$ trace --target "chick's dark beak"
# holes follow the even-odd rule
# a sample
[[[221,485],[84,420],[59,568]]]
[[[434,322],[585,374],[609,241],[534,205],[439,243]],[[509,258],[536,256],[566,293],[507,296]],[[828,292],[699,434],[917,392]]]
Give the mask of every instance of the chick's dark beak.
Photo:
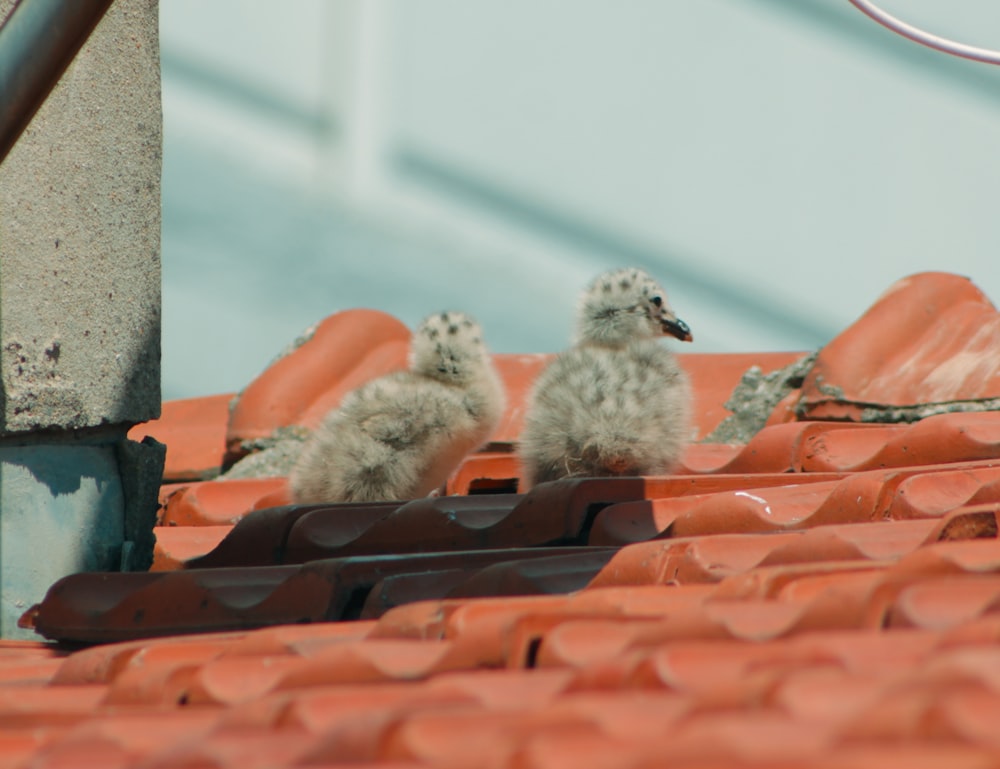
[[[661,326],[664,332],[684,341],[688,342],[693,341],[693,336],[687,324],[683,321],[675,316],[665,316],[661,317]]]

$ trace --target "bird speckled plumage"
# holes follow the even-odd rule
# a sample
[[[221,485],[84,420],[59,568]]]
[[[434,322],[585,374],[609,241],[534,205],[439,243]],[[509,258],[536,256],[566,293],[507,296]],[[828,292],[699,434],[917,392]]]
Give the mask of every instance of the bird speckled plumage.
[[[659,337],[669,334],[685,341],[693,339],[689,329],[668,306],[664,290],[644,270],[622,269],[599,275],[583,293],[578,310],[576,343],[558,356],[539,376],[531,393],[519,446],[525,487],[562,478],[661,474],[672,470],[688,442],[690,426],[691,395],[688,379],[670,350],[659,343]]]
[[[481,447],[493,435],[505,408],[505,391],[482,339],[481,326],[468,315],[458,312],[446,312],[427,317],[412,337],[410,369],[380,377],[347,394],[339,408],[328,414],[306,443],[289,478],[293,498],[298,503],[399,500],[425,496],[441,486],[467,454]]]

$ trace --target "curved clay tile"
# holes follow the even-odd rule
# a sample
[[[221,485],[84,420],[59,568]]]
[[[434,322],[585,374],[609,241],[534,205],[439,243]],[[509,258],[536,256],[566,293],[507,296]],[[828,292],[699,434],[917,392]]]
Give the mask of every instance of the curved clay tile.
[[[975,404],[1000,398],[1000,315],[989,300],[969,279],[948,273],[928,272],[902,279],[888,289],[866,313],[821,350],[804,383],[798,411],[804,418],[875,419],[898,421],[892,409],[914,409],[917,416],[936,412],[927,407],[959,401]]]

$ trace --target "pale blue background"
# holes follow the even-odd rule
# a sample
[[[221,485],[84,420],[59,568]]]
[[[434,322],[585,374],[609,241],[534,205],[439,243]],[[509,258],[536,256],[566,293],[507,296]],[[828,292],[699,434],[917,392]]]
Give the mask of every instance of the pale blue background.
[[[606,266],[640,264],[659,276],[697,339],[686,351],[804,350],[819,346],[852,321],[894,280],[916,271],[939,269],[967,274],[995,299],[1000,296],[995,184],[1000,175],[1000,71],[921,48],[880,28],[843,0],[289,0],[161,0],[165,137],[163,190],[164,398],[238,390],[306,326],[345,306],[376,306],[412,325],[428,312],[454,307],[479,315],[493,349],[508,352],[553,351],[568,344],[574,302],[581,285]],[[884,8],[929,29],[977,45],[1000,47],[1000,4],[992,0],[883,0]]]

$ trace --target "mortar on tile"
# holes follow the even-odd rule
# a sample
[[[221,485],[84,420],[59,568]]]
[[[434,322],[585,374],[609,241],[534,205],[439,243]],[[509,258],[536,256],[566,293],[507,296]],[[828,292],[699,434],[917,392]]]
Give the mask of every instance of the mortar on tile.
[[[753,366],[744,375],[724,406],[733,413],[721,422],[702,442],[707,443],[745,444],[763,427],[776,405],[793,390],[801,386],[805,377],[815,361],[818,353],[814,352],[782,368],[765,375],[759,366]]]

